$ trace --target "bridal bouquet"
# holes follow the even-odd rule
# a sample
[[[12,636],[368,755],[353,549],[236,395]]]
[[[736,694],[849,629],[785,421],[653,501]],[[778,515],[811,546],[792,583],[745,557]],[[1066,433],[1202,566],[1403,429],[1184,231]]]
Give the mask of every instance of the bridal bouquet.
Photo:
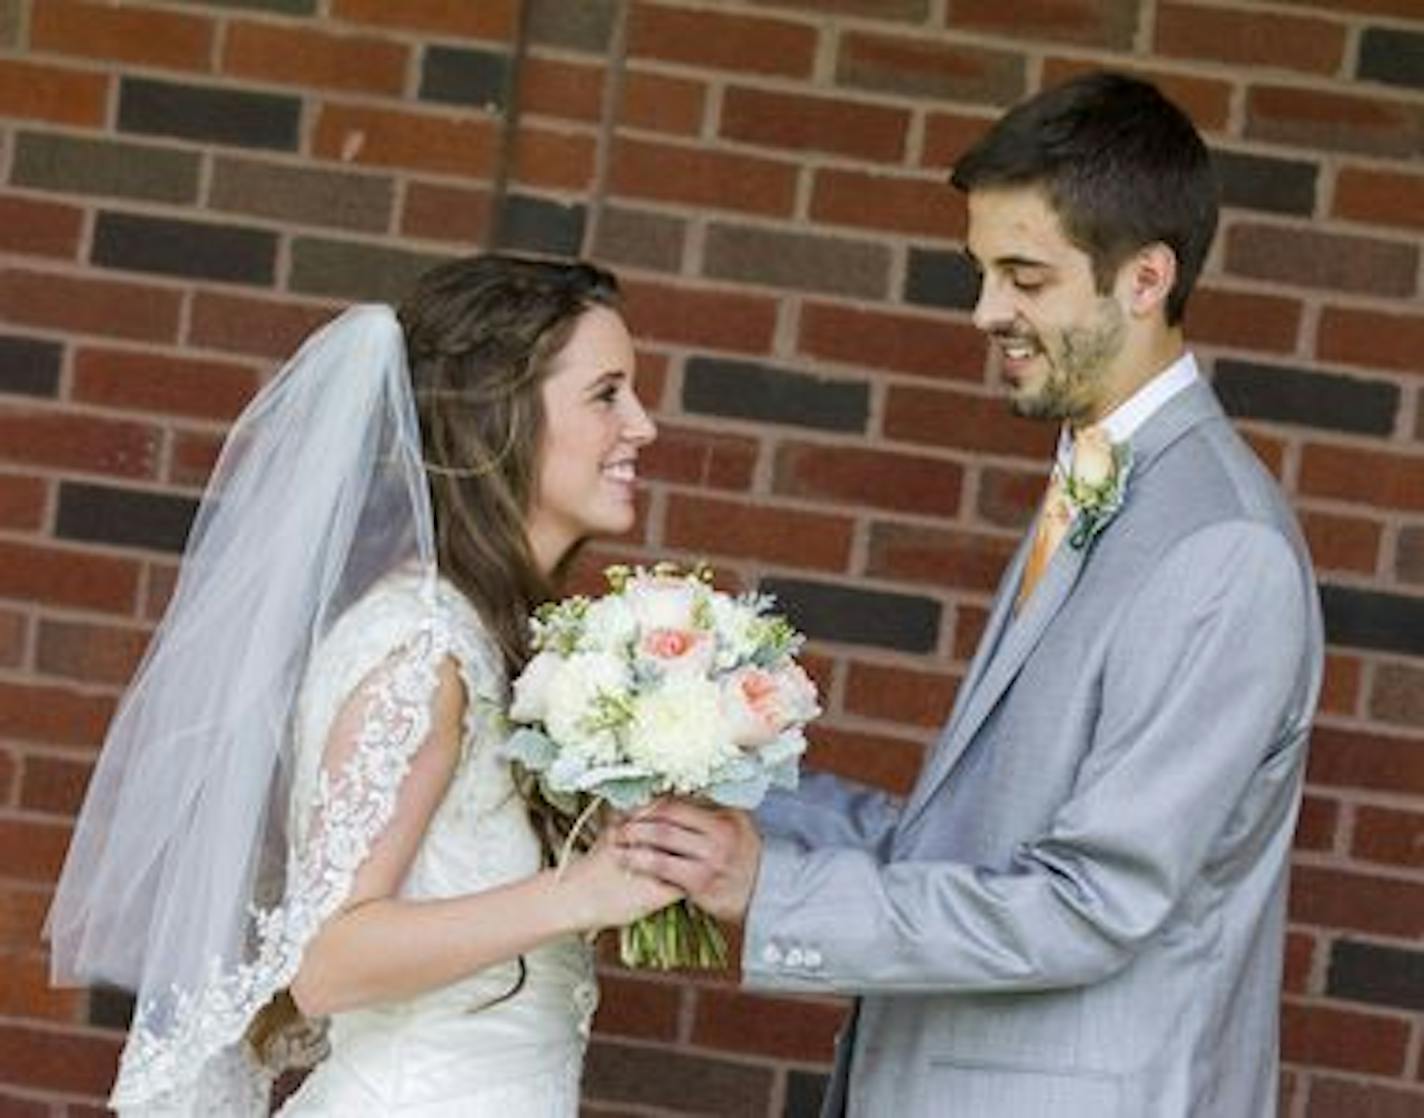
[[[820,713],[813,683],[794,659],[803,639],[761,594],[733,597],[712,588],[707,568],[685,571],[668,563],[650,569],[615,567],[606,571],[610,592],[596,599],[574,597],[542,607],[533,619],[533,657],[514,683],[510,720],[519,725],[505,746],[506,755],[537,776],[542,796],[559,811],[582,822],[602,803],[626,813],[667,794],[704,797],[725,806],[754,809],[772,785],[794,787],[806,741],[801,727]],[[717,922],[685,900],[620,930],[621,957],[629,966],[725,966],[727,945]]]

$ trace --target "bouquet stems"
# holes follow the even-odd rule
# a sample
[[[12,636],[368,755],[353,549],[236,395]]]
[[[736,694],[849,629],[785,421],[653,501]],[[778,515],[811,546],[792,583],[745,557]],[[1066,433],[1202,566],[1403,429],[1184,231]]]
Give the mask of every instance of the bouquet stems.
[[[628,967],[665,970],[681,967],[704,969],[724,969],[728,963],[728,949],[725,935],[714,918],[684,899],[620,929],[620,959]]]

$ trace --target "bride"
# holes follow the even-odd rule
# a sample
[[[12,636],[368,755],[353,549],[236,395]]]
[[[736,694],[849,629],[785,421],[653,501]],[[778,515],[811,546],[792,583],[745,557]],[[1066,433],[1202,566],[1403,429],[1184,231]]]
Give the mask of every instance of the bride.
[[[195,523],[173,601],[106,739],[48,922],[57,982],[108,982],[139,992],[111,1103],[124,1115],[266,1115],[273,1077],[288,1063],[319,1061],[282,1115],[574,1118],[583,1052],[596,994],[586,932],[632,921],[677,899],[667,887],[624,872],[608,839],[558,871],[550,867],[562,833],[499,755],[508,681],[527,656],[525,618],[554,588],[582,539],[632,527],[636,455],[656,432],[633,391],[633,352],[612,276],[596,268],[484,255],[430,271],[401,308],[357,306],[315,334],[235,424]]]

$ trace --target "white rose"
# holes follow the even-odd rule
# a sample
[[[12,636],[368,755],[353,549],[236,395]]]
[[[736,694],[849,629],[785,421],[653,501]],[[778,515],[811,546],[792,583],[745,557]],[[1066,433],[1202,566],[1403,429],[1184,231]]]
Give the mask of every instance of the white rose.
[[[712,773],[720,764],[737,756],[738,750],[730,741],[722,717],[719,688],[704,678],[690,675],[668,677],[663,685],[636,698],[627,735],[628,759],[665,777],[673,790],[682,793],[696,793],[710,784]]]
[[[590,605],[583,619],[584,626],[580,646],[585,649],[612,652],[620,650],[633,640],[638,626],[638,619],[629,603],[622,596],[610,595],[597,600]]]
[[[552,680],[548,689],[544,722],[550,737],[567,749],[583,757],[590,763],[609,763],[617,758],[617,741],[613,734],[605,730],[594,732],[588,729],[586,721],[595,714],[595,700],[601,695],[626,698],[630,683],[626,664],[621,658],[603,653],[577,653],[567,659]]]
[[[1073,477],[1081,486],[1093,490],[1100,489],[1112,478],[1115,468],[1112,444],[1104,429],[1091,425],[1078,431],[1074,439],[1071,470]]]
[[[564,666],[563,658],[549,651],[542,651],[530,660],[513,684],[513,693],[509,716],[515,722],[529,723],[545,720],[548,708],[548,696],[551,685]]]
[[[685,579],[644,576],[630,582],[624,596],[642,630],[659,629],[687,629],[691,627],[698,589]]]

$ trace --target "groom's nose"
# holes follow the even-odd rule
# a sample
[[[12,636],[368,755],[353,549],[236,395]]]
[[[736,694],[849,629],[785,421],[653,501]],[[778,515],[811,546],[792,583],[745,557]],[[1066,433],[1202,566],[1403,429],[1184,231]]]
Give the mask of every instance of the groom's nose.
[[[989,277],[981,279],[979,292],[973,313],[973,322],[978,329],[987,333],[999,332],[1011,325],[1014,320],[1014,312],[1003,284],[993,282]]]

